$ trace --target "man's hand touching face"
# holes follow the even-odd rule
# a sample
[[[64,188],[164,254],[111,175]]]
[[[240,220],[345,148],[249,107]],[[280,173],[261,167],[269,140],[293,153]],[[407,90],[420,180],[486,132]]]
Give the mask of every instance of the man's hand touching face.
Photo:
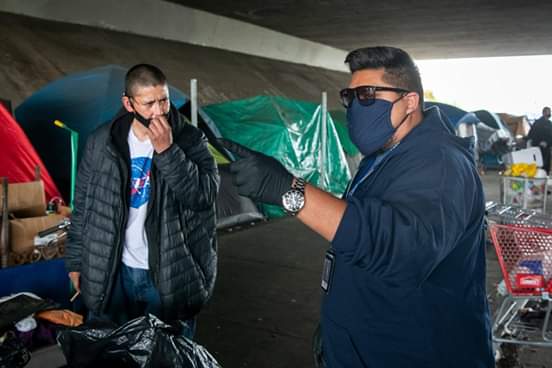
[[[159,154],[163,152],[171,146],[173,142],[172,132],[169,124],[165,115],[160,115],[151,119],[151,122],[148,129],[147,134],[156,152]]]

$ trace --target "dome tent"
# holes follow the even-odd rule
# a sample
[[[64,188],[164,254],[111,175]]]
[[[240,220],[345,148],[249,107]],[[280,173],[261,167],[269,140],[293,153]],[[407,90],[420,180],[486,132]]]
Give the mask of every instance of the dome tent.
[[[59,192],[55,184],[39,156],[22,129],[4,106],[0,104],[0,173],[0,177],[7,177],[9,183],[15,183],[26,182],[35,180],[35,168],[38,166],[43,183],[47,200],[60,196]]]

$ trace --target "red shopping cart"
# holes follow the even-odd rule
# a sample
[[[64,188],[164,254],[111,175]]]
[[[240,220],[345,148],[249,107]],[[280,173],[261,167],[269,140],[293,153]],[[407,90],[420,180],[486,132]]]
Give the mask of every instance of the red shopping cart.
[[[552,229],[548,228],[531,226],[526,223],[506,224],[493,223],[489,228],[491,239],[497,254],[507,293],[495,317],[493,325],[493,338],[496,342],[543,346],[552,346],[552,330],[549,323],[552,306],[551,300],[552,288]]]

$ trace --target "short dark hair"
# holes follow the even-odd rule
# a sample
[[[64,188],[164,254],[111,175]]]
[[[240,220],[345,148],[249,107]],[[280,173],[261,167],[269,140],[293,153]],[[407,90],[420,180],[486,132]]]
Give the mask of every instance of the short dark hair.
[[[401,49],[393,47],[382,46],[361,48],[350,52],[346,57],[345,61],[348,65],[351,73],[364,69],[375,69],[384,68],[383,80],[395,87],[401,88],[418,93],[420,98],[420,105],[423,109],[424,95],[423,88],[419,71],[416,65],[408,53]]]
[[[133,96],[137,87],[146,87],[162,85],[166,84],[167,80],[165,75],[160,69],[153,65],[147,64],[137,64],[129,69],[125,77],[125,96]]]
[[[543,108],[542,113],[544,114],[547,109],[550,113],[551,110],[550,107],[547,106]]]

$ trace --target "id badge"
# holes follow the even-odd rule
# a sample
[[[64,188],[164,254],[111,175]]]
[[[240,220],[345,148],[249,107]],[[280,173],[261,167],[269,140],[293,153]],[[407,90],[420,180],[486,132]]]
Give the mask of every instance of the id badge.
[[[333,275],[333,272],[335,264],[335,254],[330,248],[326,253],[324,261],[323,270],[322,274],[321,287],[324,292],[328,293],[330,288]]]

